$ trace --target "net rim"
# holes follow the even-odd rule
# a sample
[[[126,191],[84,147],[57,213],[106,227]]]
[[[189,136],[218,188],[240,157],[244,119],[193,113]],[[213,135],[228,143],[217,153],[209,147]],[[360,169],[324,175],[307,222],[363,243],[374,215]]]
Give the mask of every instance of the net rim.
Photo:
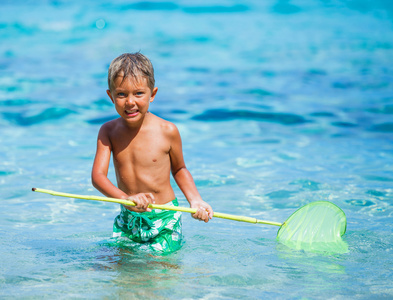
[[[318,205],[323,204],[323,205],[327,205],[332,207],[340,213],[345,219],[346,221],[346,217],[345,213],[340,207],[333,203],[329,201],[324,200],[320,200],[318,201],[314,201],[304,205],[299,208],[288,217],[282,224],[279,229],[277,233],[277,237],[278,237],[281,230],[286,224],[288,221],[290,219],[299,211],[305,208],[306,207]],[[346,232],[347,227],[347,223],[345,220],[345,225],[344,229],[342,233],[340,231],[340,235],[343,236]]]

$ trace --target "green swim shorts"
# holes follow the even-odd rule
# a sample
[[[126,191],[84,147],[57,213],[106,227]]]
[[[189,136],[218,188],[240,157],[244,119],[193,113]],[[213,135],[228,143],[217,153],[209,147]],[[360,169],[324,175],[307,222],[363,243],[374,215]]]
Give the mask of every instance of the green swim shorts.
[[[121,206],[121,213],[115,218],[113,228],[113,238],[125,237],[140,245],[145,245],[155,252],[168,253],[178,250],[182,244],[182,235],[181,212],[153,209],[152,212],[145,212],[139,213],[128,210],[123,206]],[[166,205],[178,206],[178,201],[176,199]]]

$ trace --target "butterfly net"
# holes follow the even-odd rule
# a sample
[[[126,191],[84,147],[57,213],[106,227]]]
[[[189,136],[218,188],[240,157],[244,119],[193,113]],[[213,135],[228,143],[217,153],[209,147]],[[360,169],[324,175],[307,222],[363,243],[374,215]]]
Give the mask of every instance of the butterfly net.
[[[293,249],[309,251],[320,251],[327,252],[344,253],[348,251],[348,244],[341,239],[346,230],[346,217],[344,212],[337,206],[332,203],[325,201],[316,201],[302,207],[293,213],[283,224],[280,228],[277,234],[277,240],[281,243]]]

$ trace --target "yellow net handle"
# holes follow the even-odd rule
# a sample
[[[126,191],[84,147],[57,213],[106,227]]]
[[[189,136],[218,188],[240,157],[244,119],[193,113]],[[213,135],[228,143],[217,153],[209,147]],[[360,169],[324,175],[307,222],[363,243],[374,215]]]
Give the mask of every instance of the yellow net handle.
[[[122,204],[128,206],[135,206],[135,203],[129,200],[98,196],[88,195],[82,195],[66,193],[58,192],[50,190],[37,188],[32,188],[32,191],[49,194],[55,196],[65,197],[72,198],[89,200],[109,202],[117,203]],[[252,217],[240,216],[222,213],[214,212],[213,217],[243,222],[258,224],[264,224],[269,225],[280,226],[283,224],[277,222],[261,220]],[[183,207],[164,205],[154,204],[150,204],[149,208],[153,209],[157,209],[177,211],[185,212],[194,214],[197,210],[196,209]]]

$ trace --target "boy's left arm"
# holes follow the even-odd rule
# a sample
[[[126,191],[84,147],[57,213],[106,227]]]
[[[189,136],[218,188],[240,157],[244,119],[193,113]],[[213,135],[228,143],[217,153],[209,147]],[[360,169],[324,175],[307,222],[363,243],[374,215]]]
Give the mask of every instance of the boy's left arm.
[[[197,212],[191,216],[194,218],[207,222],[213,217],[213,211],[210,205],[203,200],[202,199],[197,189],[191,174],[184,166],[177,170],[177,172],[173,174],[175,180],[179,187],[182,191],[189,203],[191,208],[196,208]]]
[[[203,200],[198,191],[194,181],[191,174],[186,167],[184,161],[182,150],[182,144],[180,134],[178,130],[174,124],[171,130],[171,147],[170,152],[171,168],[173,176],[177,184],[185,196],[190,205],[191,208],[196,208],[197,212],[191,216],[194,218],[207,222],[213,217],[213,211],[210,205]]]

